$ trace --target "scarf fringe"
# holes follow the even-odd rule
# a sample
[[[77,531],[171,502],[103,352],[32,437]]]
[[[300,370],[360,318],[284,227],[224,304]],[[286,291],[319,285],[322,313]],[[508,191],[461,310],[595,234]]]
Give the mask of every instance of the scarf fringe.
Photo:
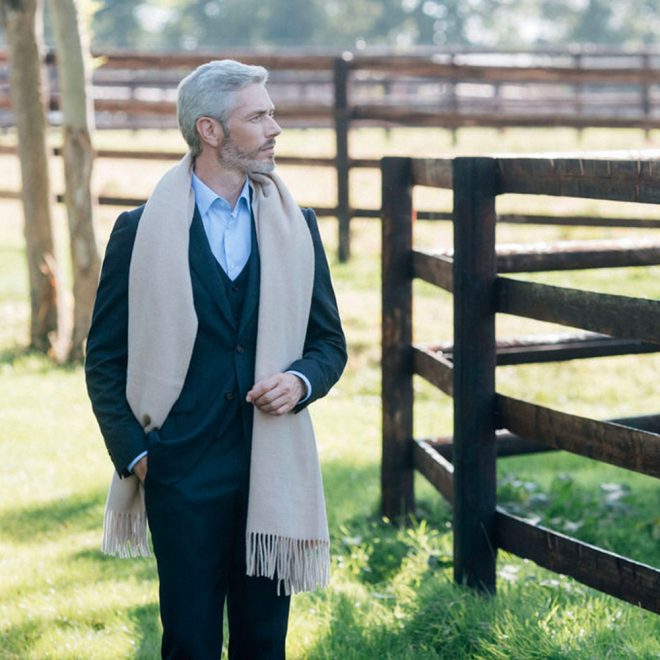
[[[329,579],[330,556],[329,551],[329,540],[302,540],[258,532],[247,532],[246,537],[247,576],[266,577],[278,580],[278,595],[284,590],[285,595],[307,591],[312,591],[327,586]]]
[[[147,541],[147,519],[145,511],[135,512],[121,512],[106,510],[104,520],[104,528],[102,544],[102,552],[107,555],[123,558],[144,557],[149,557],[150,553]]]

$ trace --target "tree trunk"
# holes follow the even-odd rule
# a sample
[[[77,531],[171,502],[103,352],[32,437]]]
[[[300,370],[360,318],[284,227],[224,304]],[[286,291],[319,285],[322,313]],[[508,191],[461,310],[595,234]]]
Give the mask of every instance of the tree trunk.
[[[95,239],[91,185],[93,154],[90,131],[93,127],[93,116],[87,60],[88,46],[79,16],[76,0],[49,0],[53,24],[56,47],[63,131],[63,154],[66,186],[65,197],[67,211],[73,272],[74,318],[69,360],[82,360],[84,343],[89,326],[99,276],[100,262]]]
[[[51,216],[51,197],[46,144],[46,122],[41,80],[41,59],[36,26],[40,23],[41,13],[36,0],[0,0],[0,19],[5,29],[9,51],[11,99],[18,136],[18,148],[22,177],[22,198],[24,213],[24,231],[27,251],[31,304],[30,342],[32,347],[47,353],[57,331],[57,286]]]

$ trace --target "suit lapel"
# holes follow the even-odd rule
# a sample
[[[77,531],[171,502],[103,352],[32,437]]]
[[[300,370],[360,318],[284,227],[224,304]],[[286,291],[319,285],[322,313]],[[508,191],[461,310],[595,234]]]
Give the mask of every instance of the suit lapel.
[[[222,281],[219,270],[220,267],[211,251],[201,218],[196,206],[190,230],[189,262],[191,266],[216,304],[232,327],[236,325],[226,293],[225,287]]]
[[[254,217],[252,214],[251,221],[251,232],[252,236],[251,251],[247,267],[249,269],[248,278],[248,284],[239,327],[239,334],[244,331],[254,315],[257,311],[259,298],[260,286],[260,263],[259,252]]]

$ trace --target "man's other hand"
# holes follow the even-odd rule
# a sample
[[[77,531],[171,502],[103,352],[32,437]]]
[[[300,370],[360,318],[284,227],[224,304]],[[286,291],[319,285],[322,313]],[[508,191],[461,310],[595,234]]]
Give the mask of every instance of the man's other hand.
[[[263,413],[275,415],[282,415],[291,411],[305,394],[305,386],[302,380],[292,373],[280,373],[256,383],[247,395],[246,400],[254,405]]]
[[[147,456],[145,456],[137,462],[133,468],[133,473],[137,476],[141,483],[145,484],[144,483],[147,473]]]

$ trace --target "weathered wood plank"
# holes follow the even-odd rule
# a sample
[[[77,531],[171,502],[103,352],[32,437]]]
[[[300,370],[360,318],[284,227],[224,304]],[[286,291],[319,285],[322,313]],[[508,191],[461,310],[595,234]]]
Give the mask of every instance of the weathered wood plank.
[[[571,340],[563,342],[552,342],[544,343],[542,339],[537,343],[525,346],[524,344],[498,347],[497,360],[498,366],[564,361],[578,359],[586,359],[598,357],[651,353],[660,352],[660,345],[654,344],[646,344],[637,340],[616,339],[601,335],[594,335],[592,340],[588,338]]]
[[[550,66],[546,67],[520,66],[483,66],[471,64],[450,63],[435,60],[431,57],[415,56],[380,56],[356,55],[353,62],[354,68],[368,70],[383,71],[400,75],[425,76],[460,81],[502,83],[506,82],[560,84],[589,84],[622,83],[627,85],[660,83],[660,70],[637,67],[588,67]]]
[[[500,430],[496,432],[496,441],[497,457],[503,457],[512,456],[530,453],[536,453],[552,451],[557,451],[557,449],[543,444],[539,442],[527,439],[505,431]],[[422,440],[450,463],[453,459],[453,450],[454,448],[453,437],[448,436],[430,439]]]
[[[566,536],[543,527],[531,524],[498,508],[496,515],[496,538],[497,546],[520,557],[528,559],[547,569],[570,576],[586,585],[654,612],[660,613],[660,570]]]
[[[393,520],[398,519],[414,509],[412,449],[413,422],[412,299],[412,203],[411,160],[406,158],[384,158],[381,165],[382,181],[382,388],[382,448],[381,481],[383,514]]]
[[[444,221],[453,221],[453,216],[451,212],[434,211],[424,210],[415,210],[415,216],[417,220]]]
[[[646,266],[660,264],[660,241],[621,239],[601,241],[567,241],[533,244],[502,245],[497,247],[497,269],[499,273],[526,272],[542,272],[556,270],[570,270],[600,268]],[[450,253],[435,253],[417,249],[413,253],[413,262],[414,276],[451,291],[451,264],[454,262]]]
[[[495,313],[493,301],[496,272],[495,249],[495,202],[496,180],[495,160],[486,158],[456,158],[454,162],[453,182],[454,186],[454,390],[454,575],[456,580],[485,591],[495,591],[495,559],[492,540],[496,495],[495,465],[496,459],[494,406],[495,382]]]
[[[453,289],[453,260],[450,256],[443,254],[434,254],[417,249],[413,253],[412,257],[413,263],[413,276],[435,285],[451,292]]]
[[[333,62],[334,107],[333,112],[335,139],[337,195],[338,243],[338,257],[340,262],[346,262],[350,257],[350,224],[349,191],[349,148],[348,144],[349,128],[348,92],[350,64],[344,59],[338,56]]]
[[[451,159],[418,159],[412,160],[412,171],[413,185],[446,188],[452,188],[453,184],[453,172]]]
[[[656,219],[625,218],[586,216],[554,216],[538,215],[502,214],[497,217],[497,223],[524,224],[532,224],[558,226],[622,227],[652,229],[660,229],[660,220]],[[451,212],[424,210],[415,209],[415,216],[417,220],[432,221],[452,221],[452,216]],[[380,209],[367,210],[363,209],[353,209],[354,216],[380,218]],[[278,157],[278,163],[289,164],[282,161],[282,157]]]
[[[552,447],[535,440],[523,437],[505,430],[500,429],[496,433],[497,457],[513,456],[522,454],[559,451],[558,447]],[[627,426],[631,428],[648,431],[653,433],[660,434],[660,414],[608,419],[602,421]],[[453,437],[449,436],[429,438],[422,439],[438,453],[451,462],[453,458]]]
[[[436,387],[445,393],[451,396],[453,392],[453,363],[448,360],[440,354],[420,345],[413,346],[413,365],[414,373],[421,376]]]
[[[660,241],[632,239],[576,241],[547,242],[535,244],[501,245],[497,249],[497,268],[499,273],[544,271],[643,266],[660,264]]]
[[[567,451],[655,477],[660,477],[660,434],[633,428],[609,422],[599,421],[570,414],[498,394],[496,398],[498,425],[520,436],[539,441],[546,445]]]
[[[660,345],[644,343],[638,340],[618,339],[602,334],[587,332],[532,335],[509,338],[501,338],[497,340],[497,365],[505,365],[567,360],[620,355],[653,353],[660,351]],[[450,360],[454,348],[450,345],[440,347]]]
[[[306,53],[302,58],[299,54],[281,55],[270,53],[256,53],[245,50],[230,50],[222,52],[208,50],[192,53],[174,53],[150,54],[139,51],[94,51],[94,57],[102,61],[102,69],[172,69],[178,68],[188,70],[195,68],[211,60],[228,58],[233,59],[239,59],[242,63],[264,66],[269,69],[312,70],[329,70],[332,65],[332,57],[328,55],[320,55],[312,53]]]
[[[430,444],[423,440],[415,440],[413,443],[413,461],[415,468],[428,479],[428,480],[449,503],[453,502],[453,465],[433,448]]]
[[[637,340],[617,339],[597,333],[579,332],[520,336],[509,338],[501,338],[496,341],[497,357],[497,366],[504,365],[591,358],[605,356],[652,353],[660,351],[660,344],[646,344]],[[431,353],[442,353],[447,360],[451,361],[453,357],[453,345],[448,343],[425,346],[425,350]]]
[[[402,125],[452,128],[465,127],[507,127],[511,126],[526,127],[570,126],[580,128],[598,127],[611,128],[660,128],[660,117],[630,116],[623,117],[615,114],[606,115],[557,113],[538,112],[534,113],[524,113],[512,110],[507,112],[488,110],[454,111],[444,108],[424,109],[396,106],[359,104],[353,107],[351,115],[353,119],[361,121],[376,121]]]
[[[500,193],[540,194],[648,203],[655,204],[660,203],[660,160],[623,160],[620,154],[616,160],[608,159],[605,154],[603,158],[594,159],[561,157],[556,158],[501,158],[497,161],[499,189]]]
[[[573,216],[526,215],[522,214],[502,214],[498,216],[498,222],[514,224],[533,224],[557,226],[585,226],[608,227],[619,227],[660,228],[660,220],[656,219],[636,218]]]
[[[510,278],[498,277],[496,287],[496,309],[500,312],[584,329],[621,338],[637,339],[650,343],[660,343],[660,300],[655,300],[592,292],[536,283],[520,281]]]

